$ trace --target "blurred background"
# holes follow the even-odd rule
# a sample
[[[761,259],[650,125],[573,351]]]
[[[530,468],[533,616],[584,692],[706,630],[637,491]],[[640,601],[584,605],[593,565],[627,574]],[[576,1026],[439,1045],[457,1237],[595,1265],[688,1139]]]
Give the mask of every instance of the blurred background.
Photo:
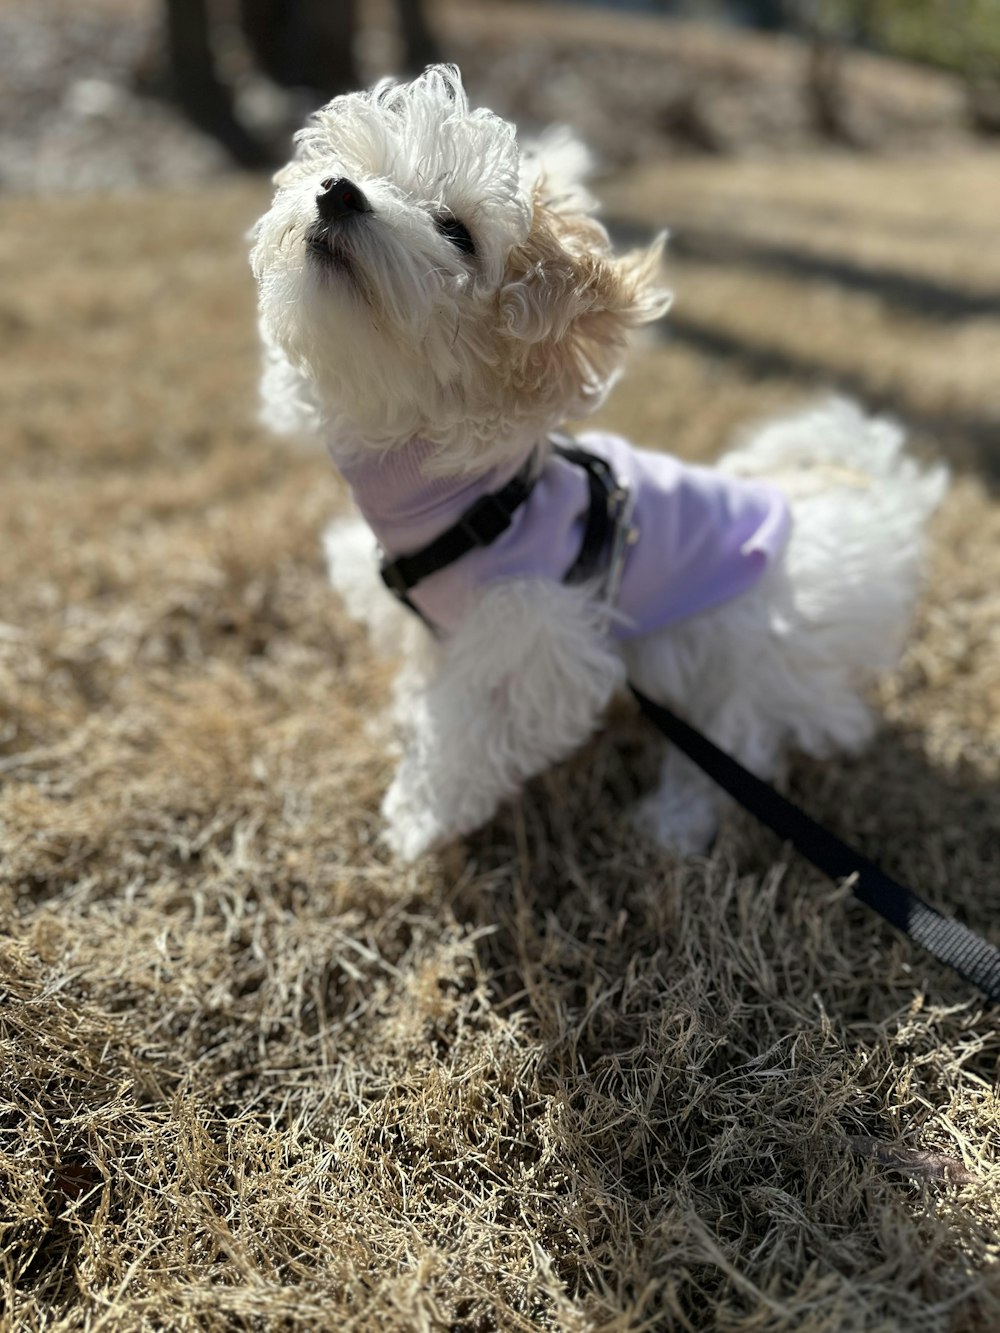
[[[285,159],[289,132],[315,104],[385,73],[417,70],[437,57],[458,61],[478,99],[527,124],[571,120],[611,168],[659,154],[787,152],[832,144],[874,152],[944,145],[1000,134],[1000,4],[995,0],[633,0],[519,4],[490,0],[75,0],[6,0],[0,12],[0,182],[5,190],[86,189],[205,178],[228,166],[254,167]]]

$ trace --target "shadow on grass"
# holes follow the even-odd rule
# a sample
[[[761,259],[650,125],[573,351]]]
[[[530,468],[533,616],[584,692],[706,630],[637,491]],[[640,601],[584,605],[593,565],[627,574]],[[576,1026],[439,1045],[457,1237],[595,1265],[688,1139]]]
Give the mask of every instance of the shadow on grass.
[[[909,273],[880,264],[862,264],[848,258],[798,249],[792,246],[751,239],[708,228],[681,226],[670,234],[669,253],[671,257],[724,266],[748,268],[804,280],[828,281],[848,291],[858,291],[876,295],[888,306],[920,316],[944,321],[1000,316],[1000,291],[969,291],[920,274]],[[639,245],[650,241],[650,229],[616,217],[607,220],[610,232],[619,245]]]
[[[454,910],[469,928],[498,927],[476,945],[494,1008],[533,1035],[540,1052],[531,1079],[560,1114],[550,1125],[551,1149],[565,1170],[565,1209],[581,1221],[581,1253],[565,1257],[560,1276],[573,1290],[613,1278],[613,1255],[631,1254],[635,1273],[671,1272],[678,1309],[698,1327],[700,1302],[747,1298],[749,1289],[794,1291],[812,1264],[848,1285],[882,1261],[892,1271],[896,1242],[965,1254],[913,1293],[914,1313],[994,1264],[985,1200],[949,1205],[940,1192],[915,1204],[913,1190],[940,1191],[958,1151],[941,1133],[940,1107],[966,1127],[983,1121],[973,1104],[996,1079],[1000,1035],[990,1011],[964,982],[826,880],[744,815],[733,815],[711,859],[682,864],[622,836],[625,807],[653,776],[653,748],[642,724],[622,718],[570,765],[536,783],[523,801],[468,844],[479,886],[457,891]],[[795,765],[792,798],[939,907],[1000,943],[1000,792],[971,773],[948,775],[927,764],[911,736],[890,728],[861,760]],[[878,1145],[898,1145],[900,1163],[935,1158],[940,1176],[894,1169]],[[748,1281],[732,1283],[710,1256],[713,1243]],[[887,1278],[875,1302],[901,1299],[904,1287]],[[845,1306],[841,1327],[859,1318]]]
[[[797,805],[946,914],[1000,944],[1000,785],[982,779],[970,766],[950,774],[927,762],[917,738],[904,730],[888,726],[862,756],[822,762],[801,756],[795,760],[786,792]],[[640,718],[620,714],[579,756],[533,784],[520,805],[468,840],[468,850],[480,868],[498,872],[513,854],[520,863],[527,856],[539,912],[557,911],[564,892],[580,885],[580,848],[597,852],[599,880],[605,878],[604,856],[620,861],[629,805],[656,780],[660,740]],[[778,862],[795,867],[799,879],[826,885],[828,881],[746,812],[732,806],[716,849],[735,872],[765,878]],[[969,985],[847,895],[845,906],[855,920],[877,925],[887,950],[896,942],[908,956],[907,965],[950,1004],[974,993]],[[685,864],[638,841],[628,841],[625,851],[636,858],[626,878],[683,878]],[[483,900],[473,894],[467,904],[472,911]],[[536,873],[544,859],[550,875]],[[900,978],[903,989],[918,983]]]
[[[725,363],[749,379],[780,379],[801,383],[813,389],[838,390],[863,401],[872,410],[890,413],[933,442],[935,449],[957,468],[976,472],[993,489],[1000,488],[1000,421],[995,416],[955,412],[935,412],[913,406],[903,393],[888,393],[861,371],[837,369],[807,352],[770,347],[676,311],[656,327],[661,340],[687,345],[705,356]],[[832,282],[846,290],[870,292],[891,305],[928,317],[952,321],[1000,315],[1000,293],[972,293],[928,279],[880,266],[869,267],[836,257],[817,255],[714,233],[687,230],[671,238],[671,254],[684,258],[740,265],[788,274],[800,278]],[[617,244],[634,245],[649,242],[650,229],[612,218],[609,228]]]
[[[831,282],[846,290],[873,293],[891,307],[929,318],[947,321],[1000,315],[1000,292],[974,292],[944,284],[932,278],[903,272],[883,265],[866,265],[834,255],[812,253],[791,247],[732,237],[722,233],[682,228],[671,241],[671,253],[681,258],[716,264],[738,265],[800,279]]]
[[[976,472],[992,489],[1000,488],[1000,421],[963,412],[931,412],[913,407],[903,394],[891,394],[871,383],[864,373],[833,370],[821,359],[762,346],[686,316],[673,315],[660,332],[665,341],[675,340],[711,358],[727,362],[752,379],[777,378],[801,382],[815,388],[836,389],[862,401],[871,410],[890,414],[933,442],[936,451],[955,467]]]

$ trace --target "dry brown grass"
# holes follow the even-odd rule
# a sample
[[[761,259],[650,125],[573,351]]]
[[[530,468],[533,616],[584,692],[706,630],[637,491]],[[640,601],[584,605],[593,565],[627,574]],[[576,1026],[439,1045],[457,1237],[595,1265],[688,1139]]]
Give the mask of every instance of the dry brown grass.
[[[0,599],[0,822],[3,1028],[0,1278],[8,1329],[487,1329],[988,1330],[1000,1325],[996,1019],[974,994],[739,817],[708,861],[680,865],[633,844],[620,813],[652,770],[651,738],[626,712],[576,760],[545,778],[482,835],[410,871],[395,870],[378,849],[377,803],[388,769],[378,731],[388,680],[325,586],[317,534],[343,497],[322,456],[288,451],[252,425],[256,339],[240,230],[263,204],[264,187],[232,185],[211,194],[2,203],[0,219],[3,588]],[[956,485],[936,527],[932,585],[903,670],[884,690],[885,734],[862,762],[797,767],[795,794],[928,897],[993,935],[1000,898],[1000,511],[995,500],[999,267],[983,230],[1000,209],[995,159],[959,163],[690,166],[618,182],[613,209],[624,217],[679,219],[679,339],[647,344],[604,416],[638,437],[696,457],[714,453],[735,422],[796,400],[823,378],[855,383],[939,429],[920,444],[956,459]],[[801,250],[912,281],[859,286],[787,265]]]

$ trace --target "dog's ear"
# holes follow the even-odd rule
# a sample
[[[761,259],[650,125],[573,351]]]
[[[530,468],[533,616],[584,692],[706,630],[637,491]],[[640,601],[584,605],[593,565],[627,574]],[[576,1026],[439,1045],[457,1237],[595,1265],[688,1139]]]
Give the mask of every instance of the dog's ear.
[[[551,358],[569,358],[575,365],[590,363],[598,374],[609,361],[620,359],[628,331],[663,316],[672,297],[659,283],[659,266],[666,235],[658,237],[649,248],[617,257],[612,254],[605,229],[591,217],[553,210],[536,199],[532,229],[527,239],[508,256],[506,281],[499,294],[500,327],[510,337],[535,347],[544,343]]]
[[[524,147],[521,160],[521,177],[524,191],[544,208],[563,213],[587,214],[593,211],[596,202],[585,185],[595,166],[589,150],[567,127],[553,127]]]

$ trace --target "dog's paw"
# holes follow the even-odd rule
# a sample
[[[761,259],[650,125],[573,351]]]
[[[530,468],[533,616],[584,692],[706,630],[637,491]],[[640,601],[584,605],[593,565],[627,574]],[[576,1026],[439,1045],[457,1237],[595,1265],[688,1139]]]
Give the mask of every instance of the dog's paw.
[[[698,797],[684,802],[665,801],[661,792],[655,792],[635,804],[630,811],[631,823],[639,834],[681,858],[705,854],[711,849],[718,832],[718,811],[713,800]]]
[[[382,804],[382,815],[385,822],[382,840],[397,860],[409,863],[442,845],[448,838],[448,831],[434,811],[426,802],[420,800],[408,786],[397,779],[390,785]]]

